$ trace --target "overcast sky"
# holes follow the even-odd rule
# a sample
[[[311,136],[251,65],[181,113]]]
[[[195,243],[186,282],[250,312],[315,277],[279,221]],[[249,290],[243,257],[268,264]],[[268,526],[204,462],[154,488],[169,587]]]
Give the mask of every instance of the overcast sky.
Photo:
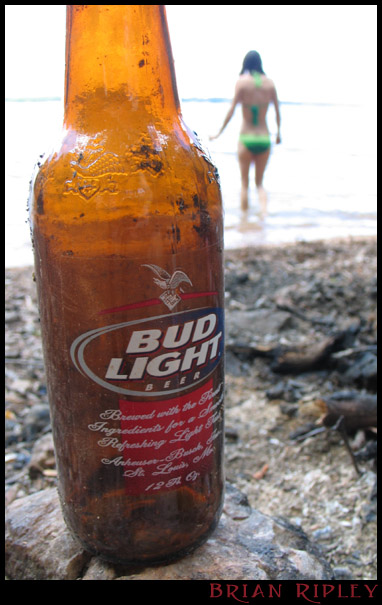
[[[246,51],[254,49],[260,52],[266,73],[275,81],[280,99],[284,101],[339,102],[363,104],[375,103],[376,91],[376,75],[377,5],[166,5],[180,98],[232,97],[235,82]],[[65,5],[6,5],[6,42],[6,98],[63,96],[65,33]]]

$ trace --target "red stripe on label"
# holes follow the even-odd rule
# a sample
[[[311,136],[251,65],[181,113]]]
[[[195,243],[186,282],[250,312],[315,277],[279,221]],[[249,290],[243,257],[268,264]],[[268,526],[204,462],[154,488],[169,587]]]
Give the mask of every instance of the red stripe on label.
[[[158,298],[154,298],[156,299],[151,299],[118,307],[113,308],[105,309],[99,312],[99,315],[108,314],[144,307],[161,304],[163,302]],[[217,295],[217,291],[208,291],[210,292],[192,293],[184,294],[180,294],[181,299],[184,300],[214,295]]]
[[[151,299],[144,301],[130,304],[119,307],[106,309],[99,312],[99,315],[108,314],[121,311],[133,309],[160,304],[162,302],[160,299],[156,298],[157,299]]]

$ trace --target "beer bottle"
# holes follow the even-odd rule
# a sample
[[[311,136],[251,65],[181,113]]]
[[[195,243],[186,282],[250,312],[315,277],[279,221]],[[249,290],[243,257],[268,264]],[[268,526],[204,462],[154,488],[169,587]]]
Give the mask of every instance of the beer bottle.
[[[187,553],[206,540],[218,522],[222,506],[223,482],[223,250],[222,204],[217,172],[194,133],[182,122],[164,5],[68,5],[64,128],[62,140],[42,162],[32,188],[30,214],[45,361],[62,510],[68,526],[88,551],[117,563],[163,562]]]

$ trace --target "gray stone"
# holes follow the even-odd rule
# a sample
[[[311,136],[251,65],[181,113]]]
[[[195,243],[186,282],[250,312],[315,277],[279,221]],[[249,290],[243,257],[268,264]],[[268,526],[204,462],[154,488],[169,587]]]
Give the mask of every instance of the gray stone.
[[[226,321],[227,341],[241,343],[262,345],[279,344],[280,332],[286,328],[291,322],[291,317],[289,313],[282,311],[278,311],[267,309],[258,309],[256,310],[232,310],[226,317]]]
[[[206,580],[216,578],[223,580],[327,580],[333,578],[333,573],[321,553],[300,529],[281,519],[275,519],[251,508],[244,494],[228,483],[224,509],[219,525],[207,542],[190,555],[167,565],[141,568],[141,570],[118,567],[87,554],[69,532],[63,520],[56,488],[50,488],[14,501],[8,508],[6,522],[6,575],[13,580],[154,580]]]
[[[81,572],[90,557],[72,536],[67,529],[62,516],[56,488],[49,488],[13,501],[9,506],[6,517],[6,533],[5,542],[6,564],[6,573],[11,580],[75,580]]]

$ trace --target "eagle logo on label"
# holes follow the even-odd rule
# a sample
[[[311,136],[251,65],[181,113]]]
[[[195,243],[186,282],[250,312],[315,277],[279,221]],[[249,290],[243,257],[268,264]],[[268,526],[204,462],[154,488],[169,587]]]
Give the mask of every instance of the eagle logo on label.
[[[177,270],[171,275],[165,270],[154,264],[145,264],[141,266],[147,267],[153,271],[158,277],[153,279],[154,283],[164,290],[164,291],[159,297],[162,301],[170,310],[174,309],[181,299],[177,292],[178,287],[180,292],[184,292],[180,286],[180,284],[184,282],[190,284],[192,287],[192,283],[188,276],[182,270]]]

